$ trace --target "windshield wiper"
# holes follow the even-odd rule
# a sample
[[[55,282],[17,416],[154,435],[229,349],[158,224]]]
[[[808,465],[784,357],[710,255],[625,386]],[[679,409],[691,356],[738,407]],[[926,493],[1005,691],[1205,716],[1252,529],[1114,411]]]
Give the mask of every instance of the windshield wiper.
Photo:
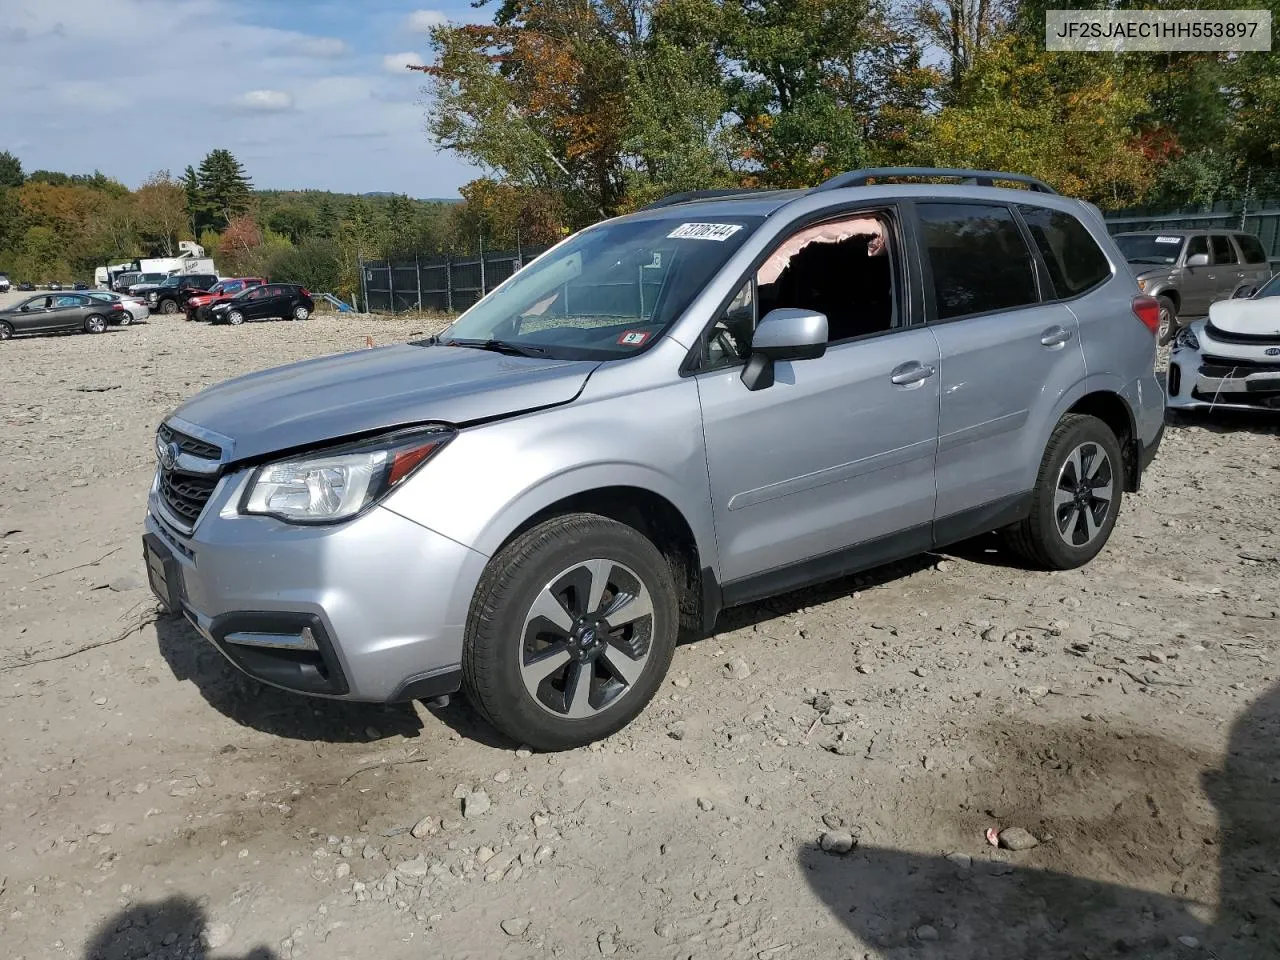
[[[509,341],[494,339],[451,339],[447,341],[440,341],[441,345],[464,347],[485,350],[506,355],[533,357],[545,356],[547,352],[546,348],[532,345],[520,344]]]
[[[1170,261],[1164,259],[1148,258],[1135,258],[1128,260],[1129,263],[1140,264],[1165,265],[1170,265]]]

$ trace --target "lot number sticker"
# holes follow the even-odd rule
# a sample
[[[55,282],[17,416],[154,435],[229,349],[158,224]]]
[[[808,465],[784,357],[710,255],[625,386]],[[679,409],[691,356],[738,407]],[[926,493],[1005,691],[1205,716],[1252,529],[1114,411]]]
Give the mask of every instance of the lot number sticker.
[[[732,224],[702,223],[685,223],[675,229],[668,235],[668,239],[697,239],[723,242],[742,229],[742,225]]]
[[[1181,242],[1181,237],[1156,236],[1155,242],[1165,244],[1176,244]]]
[[[628,330],[623,333],[617,341],[619,345],[637,347],[643,345],[650,337],[650,332],[646,331],[642,331]]]

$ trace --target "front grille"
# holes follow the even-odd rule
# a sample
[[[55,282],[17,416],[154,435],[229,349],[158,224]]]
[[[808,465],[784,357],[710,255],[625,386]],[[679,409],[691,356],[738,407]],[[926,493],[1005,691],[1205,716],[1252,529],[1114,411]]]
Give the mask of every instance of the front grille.
[[[160,475],[160,493],[167,507],[177,516],[194,525],[211,496],[218,482],[218,477],[214,475],[191,474],[178,471],[167,471],[162,469]]]
[[[1233,377],[1244,377],[1252,373],[1265,372],[1280,373],[1280,362],[1269,362],[1250,359],[1237,359],[1203,354],[1199,372],[1201,376],[1217,378]]]
[[[166,444],[172,442],[176,442],[182,452],[201,459],[215,461],[219,460],[223,454],[220,447],[175,430],[167,425],[161,425],[158,432],[161,442]]]
[[[1227,332],[1214,325],[1211,321],[1207,321],[1205,331],[1209,338],[1222,343],[1243,344],[1277,344],[1278,339],[1275,333],[1254,334]]]

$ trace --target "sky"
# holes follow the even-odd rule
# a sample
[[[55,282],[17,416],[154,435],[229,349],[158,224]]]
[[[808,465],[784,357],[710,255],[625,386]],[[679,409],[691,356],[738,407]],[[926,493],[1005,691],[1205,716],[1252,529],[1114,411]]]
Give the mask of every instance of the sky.
[[[168,169],[175,177],[214,148],[228,148],[245,166],[256,187],[267,189],[319,189],[358,193],[389,191],[422,198],[457,196],[459,187],[482,173],[450,154],[435,151],[425,132],[424,75],[403,68],[427,57],[427,29],[440,22],[481,22],[492,14],[464,0],[435,0],[434,5],[383,0],[0,0],[0,67],[5,95],[0,100],[0,148],[19,156],[27,173],[40,168],[85,174],[97,169],[135,189],[152,172]]]

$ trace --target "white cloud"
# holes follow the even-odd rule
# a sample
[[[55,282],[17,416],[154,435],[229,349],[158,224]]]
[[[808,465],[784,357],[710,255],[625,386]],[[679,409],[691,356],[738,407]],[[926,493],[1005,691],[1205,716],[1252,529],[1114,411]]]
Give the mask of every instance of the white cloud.
[[[337,59],[346,55],[350,51],[348,46],[342,39],[327,37],[305,37],[300,40],[296,47],[296,51],[303,56],[325,59]]]
[[[389,73],[399,75],[409,75],[406,66],[422,66],[425,62],[419,53],[410,51],[409,52],[389,54],[383,57],[382,61],[384,70]]]
[[[293,108],[293,99],[291,95],[284,91],[264,89],[248,91],[237,98],[232,105],[244,110],[267,113],[287,111]]]
[[[407,20],[408,29],[414,32],[423,33],[429,32],[432,28],[446,24],[449,16],[439,10],[420,9],[410,14]]]

